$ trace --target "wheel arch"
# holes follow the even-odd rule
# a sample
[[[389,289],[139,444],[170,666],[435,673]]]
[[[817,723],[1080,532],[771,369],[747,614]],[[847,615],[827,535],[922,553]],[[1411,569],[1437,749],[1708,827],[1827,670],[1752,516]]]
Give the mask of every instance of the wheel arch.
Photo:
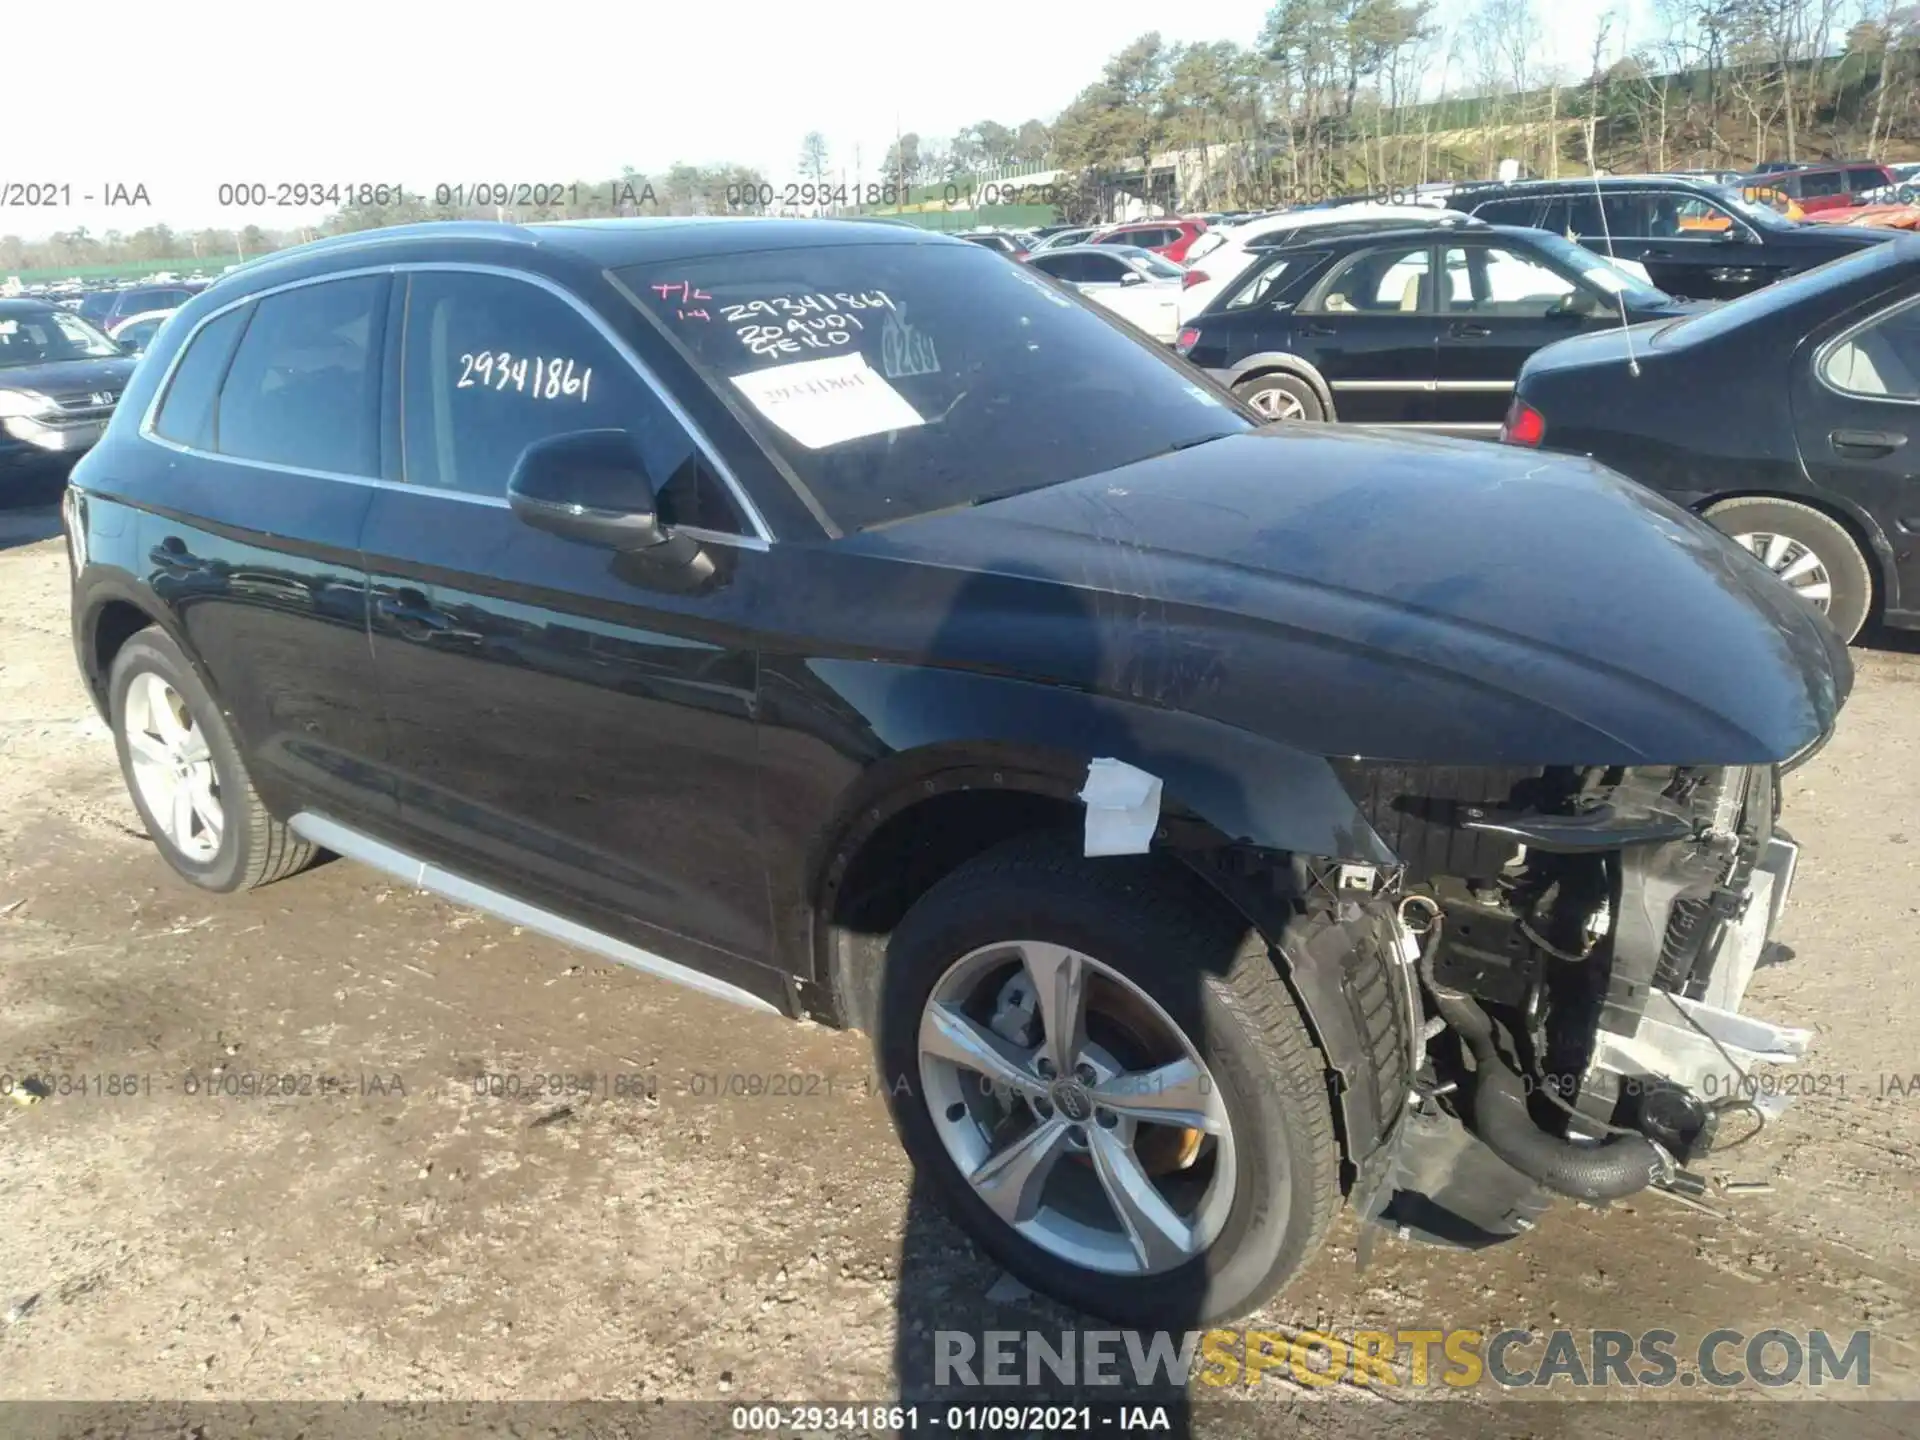
[[[1895,552],[1883,529],[1866,510],[1830,493],[1759,487],[1748,487],[1718,491],[1694,503],[1693,510],[1704,518],[1713,507],[1735,500],[1773,500],[1802,505],[1823,514],[1847,531],[1869,563],[1869,573],[1874,587],[1868,610],[1869,625],[1888,610],[1904,608]]]
[[[89,591],[76,614],[76,647],[88,696],[102,717],[110,720],[108,683],[115,657],[129,640],[146,628],[157,627],[164,631],[191,663],[209,694],[217,696],[198,660],[169,617],[166,607],[140,595],[136,588],[108,583],[95,584]]]
[[[1246,357],[1233,367],[1227,382],[1229,389],[1270,374],[1287,374],[1302,380],[1312,387],[1322,406],[1329,422],[1337,422],[1338,414],[1330,384],[1312,362],[1290,352],[1270,351]]]

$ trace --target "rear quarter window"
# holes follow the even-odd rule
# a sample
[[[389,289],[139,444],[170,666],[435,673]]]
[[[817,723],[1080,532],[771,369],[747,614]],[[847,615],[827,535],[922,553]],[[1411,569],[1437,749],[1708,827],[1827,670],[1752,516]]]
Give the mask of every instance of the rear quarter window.
[[[214,317],[190,338],[175,368],[154,421],[153,431],[167,440],[209,451],[217,447],[213,430],[214,401],[237,341],[244,329],[251,307],[244,305]]]

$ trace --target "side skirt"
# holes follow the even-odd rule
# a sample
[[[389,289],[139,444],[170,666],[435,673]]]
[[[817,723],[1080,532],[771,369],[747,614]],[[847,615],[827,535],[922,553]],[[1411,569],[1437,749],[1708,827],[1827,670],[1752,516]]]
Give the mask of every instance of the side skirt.
[[[764,1013],[781,1014],[779,1007],[743,988],[635,946],[441,868],[326,817],[303,810],[289,821],[290,828],[303,838],[348,859],[359,861],[456,903],[472,906],[513,924],[518,925],[640,971],[681,984],[690,989]]]

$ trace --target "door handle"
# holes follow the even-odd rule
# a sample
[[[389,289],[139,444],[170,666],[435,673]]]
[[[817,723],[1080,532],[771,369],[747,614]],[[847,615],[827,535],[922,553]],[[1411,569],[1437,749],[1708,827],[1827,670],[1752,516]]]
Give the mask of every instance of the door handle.
[[[383,618],[392,622],[404,637],[414,639],[425,639],[452,627],[452,617],[435,608],[422,592],[411,589],[403,589],[396,592],[383,593],[376,599],[376,611]]]
[[[1300,335],[1307,337],[1323,338],[1335,336],[1338,332],[1334,327],[1313,323],[1307,323],[1300,326]]]
[[[1709,278],[1716,283],[1729,284],[1745,284],[1753,281],[1754,273],[1751,269],[1719,268],[1709,272]]]
[[[1872,455],[1887,455],[1908,444],[1908,435],[1900,432],[1856,430],[1843,429],[1831,432],[1830,441],[1835,449],[1843,452],[1857,451]]]
[[[1467,322],[1459,322],[1450,327],[1449,334],[1456,338],[1486,338],[1491,336],[1493,332],[1489,327],[1475,323]]]
[[[1672,251],[1662,248],[1650,248],[1643,251],[1640,258],[1647,259],[1657,259],[1661,260],[1675,258]]]

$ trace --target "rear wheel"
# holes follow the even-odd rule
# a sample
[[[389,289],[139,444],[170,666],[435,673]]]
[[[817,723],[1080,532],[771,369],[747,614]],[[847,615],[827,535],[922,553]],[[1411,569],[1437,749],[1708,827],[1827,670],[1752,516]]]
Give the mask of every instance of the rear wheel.
[[[1809,605],[1823,613],[1843,640],[1850,643],[1865,625],[1873,599],[1872,573],[1864,553],[1844,526],[1817,509],[1791,501],[1764,496],[1724,501],[1705,510],[1706,519],[1758,557]]]
[[[1327,419],[1325,408],[1311,385],[1298,377],[1287,374],[1268,374],[1243,382],[1235,387],[1235,393],[1260,415],[1269,420],[1319,422]]]
[[[1180,1328],[1245,1313],[1284,1285],[1314,1252],[1338,1199],[1338,1159],[1322,1062],[1261,939],[1183,873],[1150,858],[1088,861],[1063,844],[1023,840],[973,861],[933,888],[907,915],[889,944],[877,1044],[896,1122],[910,1155],[972,1237],[1023,1282],[1084,1310],[1130,1324]]]

